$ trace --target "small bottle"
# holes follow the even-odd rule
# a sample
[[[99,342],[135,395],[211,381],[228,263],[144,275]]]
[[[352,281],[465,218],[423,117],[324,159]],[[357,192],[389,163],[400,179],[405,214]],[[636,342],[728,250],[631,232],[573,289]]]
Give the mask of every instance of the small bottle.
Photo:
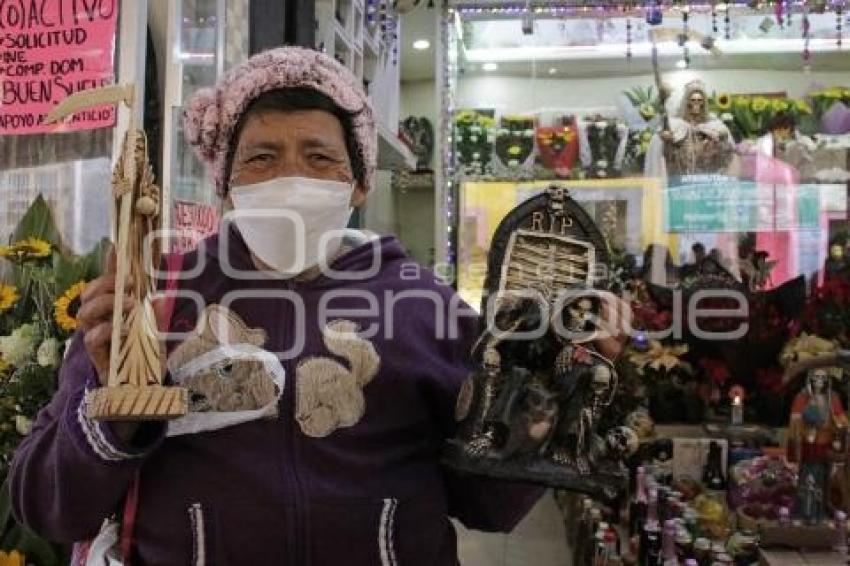
[[[582,499],[581,515],[575,530],[575,543],[573,546],[573,563],[577,566],[587,566],[585,561],[587,553],[586,547],[592,534],[592,522],[591,511],[593,507],[593,503],[591,499],[586,497]]]
[[[676,554],[680,561],[694,557],[693,539],[687,529],[682,528],[677,531],[675,540],[676,550]]]
[[[659,515],[658,490],[655,488],[651,488],[649,491],[649,500],[647,510],[647,516],[646,521],[647,523],[652,522],[659,523]]]
[[[848,555],[847,534],[847,515],[843,511],[837,510],[834,515],[834,519],[836,531],[836,541],[834,548],[841,558],[842,562],[846,564]]]
[[[703,470],[703,476],[702,480],[707,489],[714,491],[726,490],[726,479],[723,472],[722,463],[722,452],[720,444],[715,441],[711,441],[709,445],[709,452],[706,464]]]
[[[605,536],[605,532],[608,526],[607,523],[601,522],[598,529],[595,534],[594,539],[594,559],[592,563],[596,566],[604,566],[606,557]]]
[[[712,561],[711,544],[709,539],[700,537],[694,541],[694,555],[700,566],[710,566]]]
[[[635,479],[635,490],[629,508],[629,537],[633,536],[641,531],[643,525],[646,520],[647,510],[649,497],[648,494],[645,468],[641,466],[637,468]]]
[[[661,561],[658,563],[663,566],[679,566],[679,562],[677,557],[675,540],[677,531],[677,529],[675,521],[669,520],[665,522],[663,532]]]
[[[791,525],[791,520],[790,511],[787,506],[783,506],[779,508],[778,518],[778,522],[780,526],[787,527]]]
[[[601,510],[594,506],[591,510],[590,515],[591,519],[587,537],[588,542],[584,549],[584,556],[581,564],[586,565],[593,565],[597,554],[597,550],[596,546],[597,542],[595,537],[599,527],[602,522],[602,517]]]
[[[685,522],[685,525],[694,540],[695,540],[699,537],[698,512],[693,508],[688,505],[683,513],[683,517]]]
[[[639,550],[639,566],[657,566],[659,562],[661,552],[661,534],[658,522],[653,520],[647,520],[640,543]]]

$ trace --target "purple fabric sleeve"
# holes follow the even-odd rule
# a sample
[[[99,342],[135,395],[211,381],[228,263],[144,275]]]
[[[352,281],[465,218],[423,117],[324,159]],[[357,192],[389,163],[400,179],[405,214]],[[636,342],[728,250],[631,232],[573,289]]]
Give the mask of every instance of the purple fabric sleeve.
[[[542,487],[462,474],[443,467],[450,516],[457,519],[468,528],[491,532],[510,532],[527,514],[546,490]],[[439,351],[438,359],[442,361],[442,366],[434,373],[431,396],[436,406],[436,412],[442,429],[447,438],[453,436],[457,427],[454,408],[462,384],[474,369],[471,351],[478,334],[478,319],[472,316],[453,316],[449,314],[447,321],[457,320],[457,339],[436,340]],[[459,312],[473,313],[472,308],[455,298],[461,308]],[[452,297],[448,292],[446,299]]]
[[[95,371],[84,348],[81,333],[73,338],[59,374],[59,388],[51,401],[39,414],[29,435],[23,440],[15,454],[10,473],[12,504],[16,517],[38,534],[51,540],[69,542],[86,539],[96,535],[104,519],[119,510],[134,474],[148,454],[163,440],[166,429],[164,423],[146,423],[141,426],[132,444],[120,441],[108,423],[90,421],[85,415],[85,390],[98,385]]]

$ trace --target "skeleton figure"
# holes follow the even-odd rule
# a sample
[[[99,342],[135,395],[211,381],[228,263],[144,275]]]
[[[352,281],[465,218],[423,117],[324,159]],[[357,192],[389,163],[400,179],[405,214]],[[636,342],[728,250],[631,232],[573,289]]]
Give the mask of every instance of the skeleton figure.
[[[558,384],[562,399],[562,411],[552,444],[551,458],[557,464],[567,466],[573,465],[583,474],[589,473],[593,459],[591,451],[593,433],[602,408],[611,403],[616,385],[616,375],[610,363],[596,353],[581,346],[576,346],[573,356],[573,370],[568,375],[569,379]]]
[[[506,376],[501,369],[502,354],[497,347],[507,351],[508,356],[515,355],[516,346],[512,346],[508,341],[511,333],[537,327],[540,323],[540,314],[539,307],[533,300],[517,296],[507,295],[497,306],[497,311],[494,318],[494,327],[482,336],[476,349],[482,351],[482,360],[483,370],[479,375],[479,383],[477,387],[481,392],[481,402],[472,424],[472,437],[466,447],[467,453],[473,457],[485,457],[495,445],[498,426],[505,423],[512,398],[523,385],[522,375],[514,372]]]
[[[646,175],[652,177],[661,177],[707,173],[722,173],[731,165],[734,154],[734,142],[731,133],[723,121],[709,115],[707,91],[705,85],[697,79],[687,84],[681,106],[676,116],[670,116],[668,129],[653,137],[648,150],[646,162]]]
[[[504,459],[515,457],[527,457],[545,452],[554,430],[558,412],[557,395],[551,391],[542,383],[536,380],[530,380],[524,375],[520,393],[512,398],[506,409],[507,436],[503,447],[499,453],[497,458]]]

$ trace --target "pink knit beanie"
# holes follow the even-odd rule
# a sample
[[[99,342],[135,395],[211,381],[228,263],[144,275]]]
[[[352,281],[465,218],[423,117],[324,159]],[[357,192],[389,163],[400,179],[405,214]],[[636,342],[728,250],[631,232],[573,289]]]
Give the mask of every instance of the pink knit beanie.
[[[353,124],[357,150],[361,155],[365,171],[364,183],[367,190],[372,186],[377,158],[377,131],[372,107],[358,79],[346,68],[328,55],[313,50],[297,47],[280,47],[257,54],[242,64],[230,70],[215,87],[199,89],[190,99],[184,111],[184,136],[200,158],[211,170],[219,197],[223,196],[228,181],[225,177],[226,158],[236,124],[250,102],[265,92],[276,89],[302,87],[311,88],[327,96],[344,111],[354,113]]]

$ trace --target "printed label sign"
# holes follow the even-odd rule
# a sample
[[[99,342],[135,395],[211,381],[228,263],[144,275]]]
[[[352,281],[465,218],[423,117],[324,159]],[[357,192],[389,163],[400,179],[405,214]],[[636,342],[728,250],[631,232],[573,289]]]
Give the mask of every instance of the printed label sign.
[[[116,108],[108,105],[86,109],[75,114],[62,123],[49,125],[44,123],[47,113],[58,103],[73,93],[114,83],[114,52],[119,0],[0,0],[0,135],[58,132],[110,127],[115,124]]]
[[[180,233],[172,241],[172,252],[179,253],[184,253],[194,250],[200,240],[215,233],[218,227],[219,215],[216,207],[209,204],[178,200],[173,200],[171,225],[172,229]]]
[[[723,178],[707,178],[703,180],[691,178],[688,182],[667,188],[665,196],[667,231],[676,233],[699,232],[765,232],[819,229],[820,187],[816,185],[801,185],[791,186],[766,184]]]

